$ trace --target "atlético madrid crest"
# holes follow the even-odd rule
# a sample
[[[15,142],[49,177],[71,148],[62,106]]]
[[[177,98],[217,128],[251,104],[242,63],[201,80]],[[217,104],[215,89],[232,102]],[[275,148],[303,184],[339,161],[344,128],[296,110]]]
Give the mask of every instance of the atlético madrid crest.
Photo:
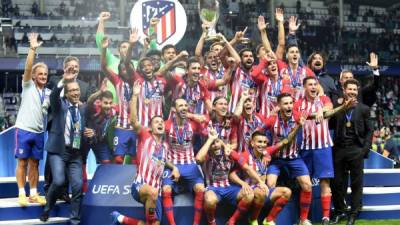
[[[140,33],[141,37],[148,36],[149,32],[150,24],[150,20],[154,17],[159,18],[159,21],[155,29],[157,43],[160,48],[168,44],[177,44],[183,37],[185,33],[187,24],[187,19],[185,11],[181,4],[178,0],[139,0],[134,6],[131,12],[130,19],[130,23],[132,28],[138,28]],[[143,43],[144,38],[141,38],[141,42]]]

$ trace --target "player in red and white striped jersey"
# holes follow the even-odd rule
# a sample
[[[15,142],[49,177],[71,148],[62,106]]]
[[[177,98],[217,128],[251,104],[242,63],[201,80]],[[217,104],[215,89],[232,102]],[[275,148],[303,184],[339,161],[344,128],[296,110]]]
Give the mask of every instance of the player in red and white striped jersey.
[[[195,195],[194,204],[195,211],[193,225],[199,225],[200,223],[202,213],[204,192],[204,179],[199,167],[196,163],[194,156],[193,143],[195,134],[200,134],[203,130],[200,123],[195,122],[187,117],[189,113],[188,109],[189,107],[185,99],[179,98],[175,100],[174,108],[176,112],[174,114],[166,123],[166,136],[170,148],[168,152],[168,160],[174,163],[177,167],[181,175],[181,179],[187,184],[187,190],[193,190]],[[172,190],[176,190],[176,187],[170,178],[167,177],[163,179],[163,186],[162,190],[163,194],[163,205],[168,222],[172,225],[175,225],[173,207]]]
[[[225,74],[227,71],[226,70],[219,61],[220,61],[218,56],[216,52],[210,51],[205,54],[205,61],[206,65],[202,68],[200,73],[201,75],[202,80],[203,80],[207,83],[220,79],[222,79]],[[215,89],[209,89],[211,102],[212,101],[216,98],[214,97],[223,96],[227,96],[228,94],[228,85],[223,85],[221,86],[220,86]]]
[[[257,83],[260,87],[260,113],[268,117],[268,116],[276,114],[277,108],[277,96],[281,93],[286,93],[291,92],[290,81],[285,75],[280,73],[275,54],[272,52],[268,52],[266,56],[260,62],[257,66],[255,66],[252,72],[252,77]]]
[[[137,104],[140,91],[140,85],[139,81],[136,81],[133,88],[133,94],[130,107],[131,109],[131,117],[132,125],[138,134],[139,143],[138,148],[138,156],[140,160],[140,164],[138,166],[136,176],[132,185],[132,195],[135,200],[144,204],[145,206],[145,213],[146,223],[151,225],[155,224],[159,225],[162,217],[161,212],[162,212],[160,199],[159,196],[161,192],[161,184],[165,166],[166,167],[172,169],[172,178],[176,183],[180,176],[178,168],[167,160],[168,144],[164,139],[165,125],[163,118],[159,116],[153,117],[150,122],[150,129],[143,127],[138,120],[137,111]],[[124,224],[135,225],[144,222],[137,219],[121,215],[117,212],[112,212],[112,216],[115,224],[120,223]]]
[[[271,201],[275,203],[267,216],[264,220],[262,224],[275,225],[274,221],[279,213],[287,202],[291,195],[291,190],[285,187],[271,188],[266,192],[257,187],[257,181],[253,179],[246,174],[239,170],[234,170],[230,175],[231,181],[240,185],[245,189],[253,189],[255,197],[252,204],[250,219],[249,220],[251,225],[254,225],[258,224],[257,219],[264,205]],[[241,153],[239,162],[246,163],[255,170],[260,178],[265,182],[266,180],[267,168],[269,156],[274,154],[284,147],[294,139],[297,130],[292,133],[288,138],[279,142],[275,145],[267,147],[268,141],[266,133],[258,130],[252,134],[248,149]]]
[[[183,78],[175,74],[171,74],[167,73],[167,78],[169,85],[173,91],[173,99],[184,98],[189,104],[189,112],[197,114],[205,114],[206,110],[211,111],[211,102],[209,93],[206,82],[200,80],[200,62],[192,57],[187,63],[187,73]]]
[[[136,73],[134,79],[140,83],[141,87],[138,103],[139,121],[142,126],[148,127],[151,117],[163,115],[163,108],[164,96],[167,84],[165,78],[161,76],[157,76],[154,72],[152,61],[150,58],[143,58],[138,62],[138,67],[139,73]]]
[[[229,104],[229,111],[234,112],[237,105],[239,101],[241,95],[244,91],[248,91],[253,98],[257,99],[258,93],[257,84],[251,75],[251,71],[253,67],[254,59],[253,54],[251,50],[246,48],[241,50],[239,54],[241,59],[241,65],[237,68],[233,77],[231,80],[231,96]]]
[[[207,216],[208,224],[216,225],[215,216],[215,212],[218,201],[224,200],[233,205],[237,205],[237,209],[227,223],[227,224],[232,225],[246,212],[253,199],[253,194],[252,190],[248,190],[248,192],[235,185],[231,185],[228,178],[229,174],[235,163],[236,163],[253,178],[258,181],[259,187],[267,193],[268,189],[265,184],[256,173],[248,164],[240,162],[238,154],[234,151],[218,137],[218,132],[214,129],[210,128],[208,138],[206,142],[197,154],[195,159],[199,163],[204,163],[204,168],[206,177],[207,189],[204,197],[205,201],[204,207]]]
[[[118,67],[119,74],[115,74],[107,65],[106,58],[106,53],[109,43],[109,39],[104,38],[102,42],[102,48],[101,61],[102,69],[106,74],[108,78],[113,84],[115,87],[118,100],[118,106],[119,106],[115,131],[114,143],[115,147],[114,156],[114,161],[119,164],[122,164],[124,155],[132,155],[132,163],[136,163],[136,135],[130,123],[130,111],[129,104],[132,94],[132,83],[134,71],[133,65],[131,63],[131,57],[132,47],[138,42],[138,33],[135,29],[130,36],[128,52],[125,56],[121,58],[121,61]]]
[[[247,92],[243,92],[238,104],[236,108],[234,113],[235,123],[237,124],[238,138],[238,153],[248,150],[252,133],[258,130],[261,130],[265,132],[266,126],[265,127],[266,122],[264,116],[255,112],[256,106],[254,99],[249,96]]]
[[[333,143],[331,137],[328,126],[328,119],[324,119],[324,112],[332,110],[332,104],[328,96],[319,96],[318,89],[318,80],[314,77],[307,77],[303,80],[303,84],[305,91],[305,97],[298,100],[294,106],[294,112],[300,112],[305,111],[311,115],[315,119],[307,120],[302,130],[301,156],[307,166],[311,176],[320,179],[321,195],[321,202],[323,214],[323,221],[329,220],[331,200],[331,191],[329,181],[334,175],[332,156],[332,147]]]
[[[281,170],[281,168],[287,168],[292,178],[296,178],[299,183],[301,188],[300,197],[300,223],[305,224],[308,222],[308,214],[311,202],[311,192],[312,190],[310,176],[307,167],[301,157],[299,156],[298,143],[297,137],[294,136],[294,141],[288,143],[285,147],[281,149],[279,153],[274,155],[267,171],[267,183],[270,188],[274,188]],[[278,96],[278,105],[280,110],[277,115],[274,115],[267,118],[267,126],[272,136],[273,144],[274,145],[287,138],[291,134],[295,133],[299,130],[301,131],[299,124],[304,124],[307,113],[293,115],[293,97],[288,93],[283,93]]]
[[[208,124],[208,127],[211,127],[216,130],[218,134],[218,138],[222,140],[226,144],[230,144],[232,149],[237,149],[237,125],[232,117],[231,113],[228,112],[228,103],[226,97],[216,97],[213,102],[213,110],[207,118],[205,123]]]

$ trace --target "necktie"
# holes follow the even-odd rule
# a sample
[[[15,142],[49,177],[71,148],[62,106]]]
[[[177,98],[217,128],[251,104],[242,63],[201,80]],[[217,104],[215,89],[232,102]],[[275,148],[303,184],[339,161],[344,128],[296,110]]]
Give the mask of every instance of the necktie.
[[[71,117],[71,121],[70,134],[70,142],[71,146],[73,145],[74,135],[75,125],[78,121],[77,108],[76,106],[70,106],[69,109]]]

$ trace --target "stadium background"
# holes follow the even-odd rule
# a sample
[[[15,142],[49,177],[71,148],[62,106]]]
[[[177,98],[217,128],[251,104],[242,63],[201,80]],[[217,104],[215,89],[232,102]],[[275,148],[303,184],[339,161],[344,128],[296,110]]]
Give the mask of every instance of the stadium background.
[[[232,37],[234,32],[248,26],[247,36],[253,40],[253,47],[260,43],[260,39],[256,24],[257,15],[264,15],[270,24],[268,31],[272,43],[276,43],[276,31],[272,14],[276,6],[284,9],[285,19],[292,15],[298,16],[302,24],[298,34],[302,56],[304,60],[315,50],[321,50],[328,54],[328,71],[335,79],[342,69],[351,69],[360,80],[369,73],[367,65],[369,51],[378,53],[381,73],[381,85],[377,93],[378,99],[371,111],[376,130],[372,148],[379,151],[382,147],[382,141],[379,137],[379,128],[389,125],[399,147],[400,144],[400,109],[399,96],[400,74],[400,2],[395,0],[376,1],[370,0],[358,0],[352,1],[340,0],[309,1],[271,0],[267,1],[257,0],[220,0],[220,17],[217,28],[228,37]],[[100,70],[99,52],[95,44],[95,34],[97,26],[97,17],[100,11],[110,11],[112,15],[111,21],[106,22],[106,32],[112,41],[112,47],[114,54],[119,41],[126,40],[129,33],[129,13],[136,1],[122,0],[113,1],[99,0],[42,0],[38,1],[22,0],[2,0],[0,44],[0,132],[13,126],[20,101],[21,82],[27,51],[29,47],[27,35],[30,31],[39,33],[44,43],[38,52],[36,61],[45,61],[49,66],[49,75],[61,74],[63,57],[67,55],[77,56],[81,61],[81,69],[80,78],[87,81],[92,89],[96,89],[103,76]],[[198,13],[196,0],[185,0],[180,1],[185,9],[189,23],[184,38],[176,47],[180,50],[188,50],[192,54],[201,32],[201,23]],[[7,149],[2,144],[0,151]],[[380,224],[390,224],[386,221]],[[136,53],[141,49],[135,49]]]

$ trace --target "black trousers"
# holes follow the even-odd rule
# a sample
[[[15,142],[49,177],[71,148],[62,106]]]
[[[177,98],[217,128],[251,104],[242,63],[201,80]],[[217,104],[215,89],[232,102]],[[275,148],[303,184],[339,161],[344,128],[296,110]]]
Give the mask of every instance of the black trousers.
[[[364,161],[362,149],[357,146],[353,146],[343,147],[338,146],[334,148],[333,154],[334,166],[334,178],[332,184],[332,197],[335,210],[336,213],[343,213],[347,211],[347,206],[346,202],[348,183],[348,172],[350,173],[351,199],[351,209],[350,214],[358,214],[362,206],[363,182],[363,175]]]

